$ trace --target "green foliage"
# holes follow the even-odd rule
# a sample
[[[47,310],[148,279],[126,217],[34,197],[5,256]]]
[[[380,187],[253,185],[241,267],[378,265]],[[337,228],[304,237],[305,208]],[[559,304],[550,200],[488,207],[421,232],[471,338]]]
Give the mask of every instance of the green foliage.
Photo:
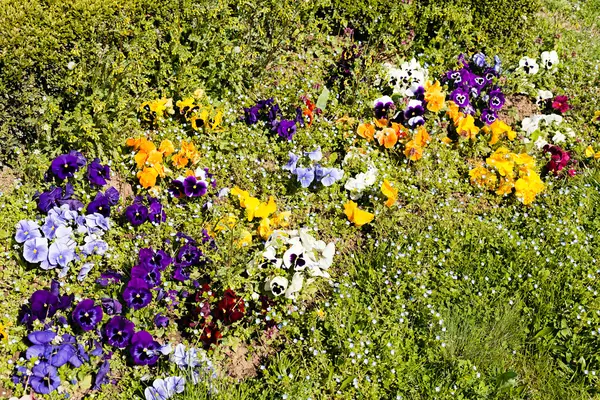
[[[340,35],[343,27],[354,27],[358,41],[365,39],[369,48],[391,55],[421,51],[430,56],[432,63],[445,64],[460,52],[482,49],[516,49],[520,38],[527,30],[509,29],[526,16],[530,22],[537,7],[537,2],[502,2],[446,1],[422,2],[373,1],[363,2],[321,0],[316,2],[283,2],[274,0],[254,2],[222,2],[179,0],[176,5],[142,0],[125,2],[92,0],[67,2],[37,0],[24,4],[1,0],[0,5],[0,96],[1,142],[0,161],[9,162],[15,147],[32,146],[54,153],[63,149],[75,147],[97,155],[114,154],[115,146],[136,129],[136,105],[150,98],[166,94],[180,97],[200,86],[216,97],[235,99],[239,93],[252,93],[263,76],[278,77],[277,67],[285,54],[314,51],[317,57],[326,35]]]

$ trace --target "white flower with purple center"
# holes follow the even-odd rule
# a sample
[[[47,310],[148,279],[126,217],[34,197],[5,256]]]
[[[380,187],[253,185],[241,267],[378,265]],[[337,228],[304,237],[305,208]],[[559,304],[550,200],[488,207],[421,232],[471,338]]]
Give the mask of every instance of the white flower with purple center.
[[[288,279],[284,277],[278,276],[266,281],[265,283],[264,290],[273,294],[273,296],[277,297],[285,293],[288,287]]]
[[[553,51],[545,51],[541,53],[541,62],[545,69],[549,70],[553,69],[557,64],[558,66],[559,60],[558,55],[556,51],[552,50]]]
[[[519,68],[522,70],[527,74],[532,75],[536,74],[539,70],[539,66],[536,61],[537,60],[524,56],[519,62]]]

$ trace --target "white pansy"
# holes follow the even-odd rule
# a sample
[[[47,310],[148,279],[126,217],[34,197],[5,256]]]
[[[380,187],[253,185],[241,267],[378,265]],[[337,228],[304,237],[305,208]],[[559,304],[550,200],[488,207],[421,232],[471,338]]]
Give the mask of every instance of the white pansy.
[[[541,53],[541,62],[544,67],[545,68],[549,70],[550,70],[556,66],[559,62],[558,56],[557,52],[553,50],[549,52],[547,51]]]
[[[398,94],[406,96],[414,96],[415,91],[421,86],[424,86],[429,72],[424,68],[414,58],[409,62],[405,62],[398,68],[390,64],[383,64],[387,71],[389,86],[393,88],[394,94]]]
[[[264,287],[265,291],[271,292],[276,297],[281,295],[285,293],[288,287],[289,282],[287,278],[278,276],[267,281]]]
[[[537,60],[524,56],[519,62],[519,68],[523,70],[526,73],[531,75],[536,74],[539,70],[539,66],[536,61]]]
[[[547,90],[538,90],[538,93],[536,99],[536,103],[539,104],[543,103],[544,102],[549,99],[551,99],[554,97],[552,92]]]
[[[534,143],[534,144],[538,149],[542,149],[544,146],[548,144],[548,143],[541,135]]]
[[[556,144],[556,143],[560,143],[565,141],[566,140],[566,136],[560,132],[556,132],[556,133],[552,138],[552,142]]]
[[[362,192],[366,189],[374,184],[377,178],[378,172],[376,168],[369,168],[368,172],[358,174],[353,178],[349,178],[344,187],[350,192],[350,196],[353,200],[357,200],[362,196]]]
[[[285,292],[285,297],[289,299],[295,299],[297,295],[300,291],[302,288],[304,282],[304,278],[302,274],[298,272],[297,272],[293,275],[291,283]]]

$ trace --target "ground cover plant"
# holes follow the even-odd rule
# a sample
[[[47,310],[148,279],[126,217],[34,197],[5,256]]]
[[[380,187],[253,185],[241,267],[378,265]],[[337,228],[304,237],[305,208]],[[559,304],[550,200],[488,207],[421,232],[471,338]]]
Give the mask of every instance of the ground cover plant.
[[[600,352],[600,301],[598,297],[600,208],[599,2],[500,2],[441,1],[419,2],[180,2],[178,9],[149,2],[32,2],[20,5],[0,0],[0,95],[1,147],[0,194],[0,279],[3,300],[0,304],[0,397],[22,399],[451,399],[597,399]]]

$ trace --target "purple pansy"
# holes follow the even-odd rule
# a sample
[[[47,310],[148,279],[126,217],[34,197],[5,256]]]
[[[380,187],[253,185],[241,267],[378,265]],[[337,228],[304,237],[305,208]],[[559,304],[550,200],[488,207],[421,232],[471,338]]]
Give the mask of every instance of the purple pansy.
[[[490,109],[495,111],[500,110],[503,106],[505,102],[505,97],[501,90],[497,88],[489,92],[489,99],[488,104]]]
[[[481,119],[486,125],[490,125],[497,120],[497,115],[495,111],[493,110],[488,109],[484,109],[481,115]]]
[[[136,365],[154,365],[157,361],[160,355],[160,344],[154,340],[148,331],[140,331],[135,333],[131,341],[130,352],[133,360]]]
[[[82,330],[87,331],[91,331],[101,322],[103,315],[102,307],[98,305],[97,307],[92,299],[87,299],[81,301],[75,308],[72,314],[73,319]]]
[[[152,300],[152,294],[149,288],[147,283],[142,279],[136,278],[132,278],[129,282],[123,293],[123,298],[128,307],[132,308],[136,310],[140,309],[148,305]]]
[[[154,324],[158,327],[167,327],[169,324],[169,318],[165,316],[160,313],[159,313],[155,316],[154,320]]]
[[[105,287],[111,284],[121,282],[123,278],[123,277],[120,273],[113,271],[108,271],[101,273],[100,278],[98,278],[95,282],[104,287]]]
[[[63,180],[74,176],[75,172],[77,172],[81,166],[78,161],[78,157],[76,155],[68,154],[64,154],[58,156],[51,162],[50,169],[53,175],[60,180]]]
[[[36,393],[41,394],[48,394],[57,389],[61,382],[56,368],[45,362],[41,362],[33,367],[31,373],[29,380],[29,384]]]
[[[286,140],[291,141],[296,133],[297,128],[296,125],[295,121],[291,120],[283,120],[278,124],[277,128],[277,132],[279,136]]]
[[[97,213],[102,215],[105,217],[110,217],[111,205],[108,198],[101,192],[98,192],[95,197],[93,201],[88,204],[86,212],[88,214],[92,214]]]
[[[327,187],[332,185],[343,177],[344,171],[340,169],[336,168],[322,168],[320,175],[320,181],[323,185]]]
[[[373,104],[375,116],[378,119],[387,118],[389,111],[396,109],[393,100],[388,96],[383,96],[383,97],[376,99]]]
[[[119,316],[115,316],[108,321],[104,328],[104,337],[108,344],[115,347],[123,349],[129,345],[134,334],[134,329],[135,327],[134,323],[123,317]]]
[[[126,208],[125,213],[127,219],[133,226],[138,226],[142,224],[147,221],[148,215],[148,209],[145,205],[135,202]]]
[[[121,304],[118,300],[110,298],[104,298],[100,301],[102,302],[102,306],[106,312],[107,315],[111,315],[120,314],[122,310],[122,306]]]
[[[87,177],[89,182],[94,185],[100,186],[104,186],[110,178],[110,167],[107,165],[102,165],[99,159],[95,158],[87,167]]]
[[[257,123],[259,118],[259,108],[256,104],[255,106],[247,108],[244,108],[244,119],[245,121],[248,125],[252,125]]]
[[[183,182],[184,192],[187,197],[198,197],[203,196],[207,192],[207,185],[205,181],[199,180],[194,176],[187,176]]]
[[[450,96],[450,99],[460,107],[465,107],[470,104],[469,103],[469,93],[467,92],[463,89],[462,88],[458,88],[453,91]]]
[[[159,270],[147,264],[142,264],[134,266],[131,270],[131,277],[141,279],[151,288],[158,286],[161,282],[161,274]]]
[[[150,203],[148,210],[148,219],[152,222],[157,223],[161,223],[166,221],[166,213],[162,204],[157,200],[155,200]]]
[[[159,271],[163,271],[167,266],[171,264],[172,259],[164,250],[159,250],[155,252],[150,248],[141,248],[139,254],[139,259],[141,264],[146,264],[158,269]]]

